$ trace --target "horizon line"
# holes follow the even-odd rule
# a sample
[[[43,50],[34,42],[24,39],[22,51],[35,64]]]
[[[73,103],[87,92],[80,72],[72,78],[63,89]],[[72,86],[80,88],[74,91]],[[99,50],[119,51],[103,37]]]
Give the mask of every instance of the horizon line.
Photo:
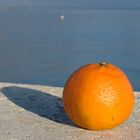
[[[23,8],[27,9],[30,8],[39,9],[43,8],[41,9],[76,9],[74,10],[79,9],[86,9],[84,10],[88,9],[91,10],[89,9],[94,10],[94,9],[97,10],[140,10],[140,7],[100,7],[96,6],[98,7],[84,6],[34,6],[30,5],[32,6],[28,5],[30,6],[0,6],[0,9],[21,9],[19,8],[25,9]]]

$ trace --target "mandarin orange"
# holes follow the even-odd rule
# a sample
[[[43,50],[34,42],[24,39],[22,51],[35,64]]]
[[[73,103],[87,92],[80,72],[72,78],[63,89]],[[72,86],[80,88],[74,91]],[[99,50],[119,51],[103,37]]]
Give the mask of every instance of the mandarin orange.
[[[63,93],[63,97],[64,109],[69,118],[77,125],[83,128],[87,129],[96,130],[100,130],[111,129],[117,126],[126,120],[132,112],[133,111],[134,103],[134,95],[132,87],[130,82],[124,72],[117,67],[109,63],[100,63],[98,64],[88,64],[81,67],[74,72],[68,79],[64,87]]]

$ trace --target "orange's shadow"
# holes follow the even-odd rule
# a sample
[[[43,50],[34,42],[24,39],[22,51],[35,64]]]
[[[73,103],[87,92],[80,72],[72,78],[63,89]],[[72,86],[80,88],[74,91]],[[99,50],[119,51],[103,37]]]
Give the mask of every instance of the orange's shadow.
[[[35,90],[27,88],[23,88],[14,86],[9,86],[11,87],[6,87],[1,89],[1,92],[10,100],[17,105],[29,111],[37,114],[42,117],[44,117],[53,121],[60,123],[69,125],[74,126],[74,125],[69,119],[66,115],[63,109],[62,102],[61,98],[50,94],[45,92],[42,92],[38,90]]]

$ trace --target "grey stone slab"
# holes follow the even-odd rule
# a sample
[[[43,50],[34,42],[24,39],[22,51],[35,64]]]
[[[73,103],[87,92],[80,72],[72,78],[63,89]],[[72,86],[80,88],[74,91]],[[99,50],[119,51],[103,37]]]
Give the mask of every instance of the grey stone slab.
[[[35,85],[18,84],[10,83],[0,83],[0,140],[133,140],[139,140],[140,138],[140,92],[135,92],[136,101],[135,104],[135,108],[133,113],[126,122],[119,126],[111,130],[99,131],[95,131],[87,130],[80,128],[76,126],[69,120],[64,112],[61,98],[62,94],[63,88],[59,87],[55,87]]]

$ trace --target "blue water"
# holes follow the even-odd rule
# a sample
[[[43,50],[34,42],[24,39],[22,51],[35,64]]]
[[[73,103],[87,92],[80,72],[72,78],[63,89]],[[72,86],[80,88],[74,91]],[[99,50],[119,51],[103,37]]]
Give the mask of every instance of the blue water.
[[[0,81],[3,82],[29,83],[56,86],[64,86],[65,81],[72,72],[80,66],[89,63],[103,62],[105,61],[110,62],[118,66],[126,73],[132,84],[135,90],[140,90],[140,9],[87,9],[80,8],[74,9],[68,8],[34,8],[30,7],[28,8],[13,8],[0,10]],[[61,15],[64,15],[64,20],[59,19]]]

